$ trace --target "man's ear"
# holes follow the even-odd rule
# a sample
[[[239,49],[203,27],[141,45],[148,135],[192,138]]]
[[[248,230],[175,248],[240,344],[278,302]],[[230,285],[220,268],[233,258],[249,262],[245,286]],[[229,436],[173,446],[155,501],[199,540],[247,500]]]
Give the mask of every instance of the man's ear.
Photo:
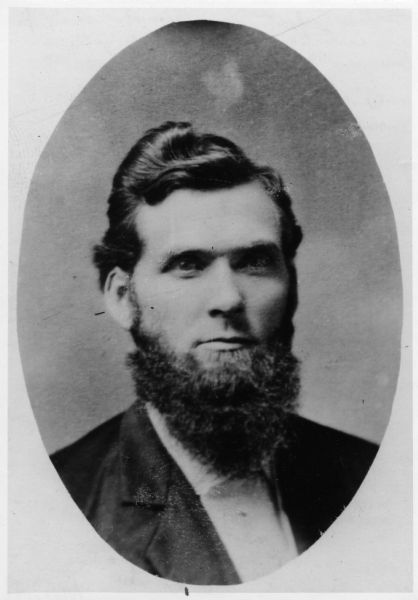
[[[129,275],[119,267],[115,267],[108,275],[103,289],[107,310],[111,315],[124,329],[129,330],[133,324],[134,310],[130,297],[129,290]]]

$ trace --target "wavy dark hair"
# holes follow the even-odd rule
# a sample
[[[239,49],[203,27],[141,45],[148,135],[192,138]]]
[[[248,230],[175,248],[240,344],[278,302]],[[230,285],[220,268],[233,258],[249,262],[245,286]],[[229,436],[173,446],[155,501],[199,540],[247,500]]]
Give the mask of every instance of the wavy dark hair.
[[[131,275],[141,255],[142,243],[135,224],[136,210],[141,203],[153,205],[162,201],[176,189],[214,190],[228,188],[258,180],[281,212],[281,241],[284,257],[290,276],[290,288],[287,311],[283,323],[287,330],[281,334],[290,341],[293,333],[292,317],[297,305],[297,288],[294,258],[302,237],[302,232],[293,214],[290,197],[286,191],[281,177],[269,167],[259,166],[249,159],[238,146],[226,138],[213,134],[196,132],[190,123],[169,121],[156,128],[148,130],[131,149],[116,172],[108,202],[108,215],[109,226],[101,242],[94,247],[93,260],[99,271],[99,282],[102,290],[109,272],[117,266]]]

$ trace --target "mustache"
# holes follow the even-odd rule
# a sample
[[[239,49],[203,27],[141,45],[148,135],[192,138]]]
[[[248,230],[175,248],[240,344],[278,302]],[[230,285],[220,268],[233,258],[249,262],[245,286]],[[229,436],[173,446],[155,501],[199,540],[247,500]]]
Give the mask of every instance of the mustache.
[[[139,346],[128,356],[127,361],[135,382],[138,407],[149,402],[163,415],[169,430],[189,451],[210,469],[219,474],[239,478],[260,470],[265,460],[269,459],[278,447],[287,445],[287,416],[296,410],[299,391],[299,362],[285,345],[277,342],[265,349],[258,346],[245,347],[229,352],[216,354],[217,359],[210,368],[203,368],[192,355],[188,354],[180,357],[165,349],[162,340],[138,331]]]

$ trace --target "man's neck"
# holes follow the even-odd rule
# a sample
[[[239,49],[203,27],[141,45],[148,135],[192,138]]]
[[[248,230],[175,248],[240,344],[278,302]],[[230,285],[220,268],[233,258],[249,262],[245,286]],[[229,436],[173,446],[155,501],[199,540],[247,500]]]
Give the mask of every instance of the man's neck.
[[[152,404],[147,403],[146,408],[149,418],[156,432],[167,451],[181,469],[191,485],[199,496],[206,494],[212,488],[225,481],[227,477],[216,474],[210,468],[195,457],[185,448],[179,440],[172,435],[168,428],[164,417]]]

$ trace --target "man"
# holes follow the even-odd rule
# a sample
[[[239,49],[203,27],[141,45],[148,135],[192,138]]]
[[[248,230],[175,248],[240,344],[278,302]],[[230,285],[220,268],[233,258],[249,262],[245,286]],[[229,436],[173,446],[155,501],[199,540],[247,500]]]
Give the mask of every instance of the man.
[[[297,303],[295,256],[302,235],[281,180],[270,168],[257,166],[232,142],[216,135],[196,133],[190,124],[169,122],[146,133],[131,150],[115,175],[108,210],[109,227],[94,255],[109,314],[132,335],[137,350],[128,357],[138,395],[135,405],[52,457],[55,465],[72,496],[101,536],[123,556],[150,573],[172,580],[197,584],[234,584],[270,573],[308,548],[334,520],[353,497],[377,451],[373,445],[296,416],[299,383],[298,362],[291,351],[293,316]]]

